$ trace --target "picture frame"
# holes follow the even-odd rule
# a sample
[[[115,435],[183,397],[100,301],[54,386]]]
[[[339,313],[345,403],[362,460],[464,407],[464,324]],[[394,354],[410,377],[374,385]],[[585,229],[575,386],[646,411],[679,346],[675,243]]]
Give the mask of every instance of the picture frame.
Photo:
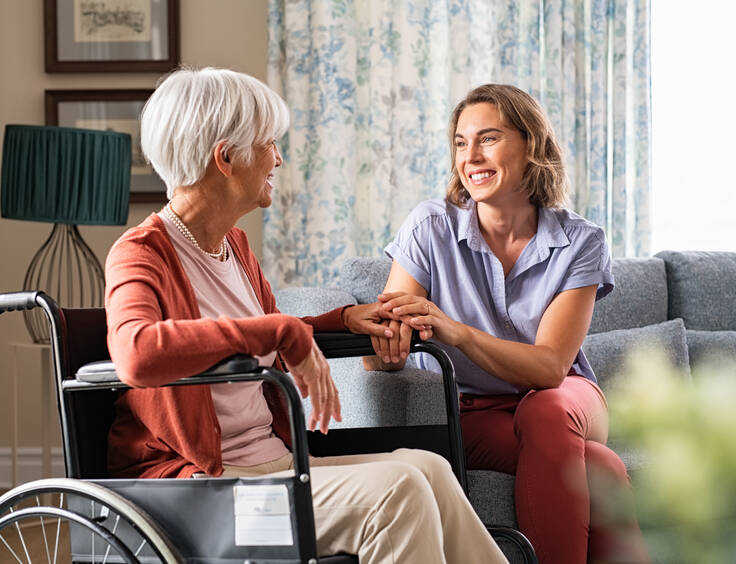
[[[179,0],[44,0],[45,72],[166,72],[176,67],[180,62],[179,41]]]
[[[128,133],[132,139],[132,161],[130,203],[163,203],[167,201],[165,184],[146,161],[140,148],[140,114],[145,102],[153,92],[153,89],[110,89],[106,90],[45,90],[45,124],[50,125],[88,129],[108,129]]]

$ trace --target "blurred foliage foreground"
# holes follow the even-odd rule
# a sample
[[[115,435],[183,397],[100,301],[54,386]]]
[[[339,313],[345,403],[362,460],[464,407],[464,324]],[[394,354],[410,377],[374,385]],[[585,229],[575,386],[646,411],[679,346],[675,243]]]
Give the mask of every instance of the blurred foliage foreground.
[[[735,563],[736,557],[736,365],[722,363],[694,369],[691,377],[672,368],[664,356],[650,349],[633,355],[626,370],[618,377],[608,394],[612,433],[630,447],[645,453],[645,462],[632,473],[639,519],[655,562],[679,562],[703,564]]]

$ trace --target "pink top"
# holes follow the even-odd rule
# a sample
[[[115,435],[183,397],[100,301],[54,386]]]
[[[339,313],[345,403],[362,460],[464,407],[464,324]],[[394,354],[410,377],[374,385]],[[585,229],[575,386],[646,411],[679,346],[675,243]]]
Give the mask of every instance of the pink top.
[[[221,443],[223,464],[242,466],[251,466],[274,460],[289,453],[282,440],[273,434],[271,426],[273,419],[263,394],[261,382],[230,383],[214,384],[210,386],[216,415],[221,428]],[[224,262],[208,257],[183,236],[167,215],[162,213],[158,215],[163,221],[168,234],[193,288],[202,317],[216,319],[222,316],[237,318],[263,316],[264,312],[244,269],[230,248],[228,250],[229,258]],[[272,366],[277,353],[273,352],[264,356],[256,356],[261,366]]]

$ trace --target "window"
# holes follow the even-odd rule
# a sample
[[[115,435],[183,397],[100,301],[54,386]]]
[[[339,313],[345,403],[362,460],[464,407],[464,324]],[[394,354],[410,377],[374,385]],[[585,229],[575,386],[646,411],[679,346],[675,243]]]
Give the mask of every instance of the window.
[[[736,35],[732,25],[736,18],[736,3],[719,0],[652,0],[651,12],[652,30],[652,253],[662,250],[721,250],[736,251],[736,70]]]

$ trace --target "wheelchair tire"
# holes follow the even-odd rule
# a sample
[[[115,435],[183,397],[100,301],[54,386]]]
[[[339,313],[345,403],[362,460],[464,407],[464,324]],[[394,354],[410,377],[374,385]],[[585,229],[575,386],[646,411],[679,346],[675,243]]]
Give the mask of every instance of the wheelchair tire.
[[[64,479],[47,479],[22,484],[0,497],[0,562],[27,564],[76,563],[112,564],[116,563],[135,564],[181,564],[183,559],[161,528],[138,507],[118,494],[102,486],[80,480]]]

